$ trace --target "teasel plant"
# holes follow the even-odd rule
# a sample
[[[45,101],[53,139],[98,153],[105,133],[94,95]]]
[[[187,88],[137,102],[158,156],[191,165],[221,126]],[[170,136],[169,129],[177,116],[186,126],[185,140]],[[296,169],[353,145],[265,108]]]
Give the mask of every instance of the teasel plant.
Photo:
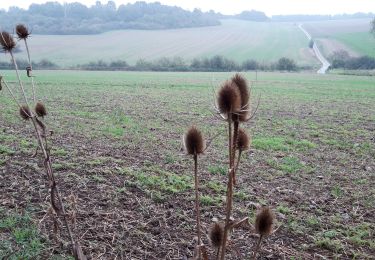
[[[261,243],[264,238],[272,234],[273,230],[273,227],[275,219],[274,213],[272,211],[269,207],[263,207],[261,208],[260,208],[256,216],[255,225],[255,229],[258,234],[259,234],[259,238],[254,251],[253,259],[255,260],[257,256],[257,254],[260,249]]]
[[[197,259],[202,259],[200,258],[206,259],[208,258],[204,244],[202,243],[201,228],[200,205],[199,183],[198,168],[198,155],[200,155],[205,151],[206,147],[206,143],[201,131],[194,126],[191,126],[188,130],[184,137],[184,146],[186,151],[188,155],[192,155],[194,162],[194,178],[195,200],[195,207],[196,223],[197,243],[195,257]]]
[[[250,137],[244,130],[240,128],[240,123],[245,123],[254,117],[259,105],[259,101],[255,110],[251,114],[250,107],[250,95],[251,93],[246,80],[243,76],[237,73],[229,80],[224,83],[220,88],[216,96],[215,108],[218,114],[227,122],[228,136],[228,174],[225,211],[225,219],[222,230],[222,236],[220,240],[221,243],[217,252],[216,259],[225,260],[227,242],[233,229],[245,223],[248,223],[248,218],[244,218],[240,220],[232,220],[233,198],[233,190],[236,183],[236,173],[238,169],[242,152],[250,148]],[[218,233],[218,226],[216,226],[217,235]]]
[[[34,129],[36,141],[38,145],[35,153],[35,157],[38,152],[38,147],[42,152],[44,169],[49,183],[50,195],[50,201],[51,207],[58,217],[62,220],[66,227],[68,235],[70,240],[72,252],[75,258],[76,259],[81,260],[86,259],[78,242],[75,238],[66,212],[60,191],[53,171],[50,153],[50,149],[48,146],[48,136],[46,126],[42,119],[47,115],[47,110],[45,106],[42,102],[36,102],[35,88],[33,78],[31,76],[32,82],[33,101],[30,102],[21,79],[20,73],[14,53],[16,45],[13,35],[5,31],[0,31],[0,44],[4,52],[10,54],[11,58],[18,81],[18,85],[20,89],[22,103],[18,101],[20,97],[17,97],[9,84],[5,81],[4,77],[1,77],[1,86],[4,86],[9,92],[12,98],[19,107],[19,113],[22,119],[31,123]],[[24,41],[28,54],[29,68],[26,70],[29,77],[32,69],[29,49],[27,44],[27,40],[30,34],[26,26],[22,25],[17,25],[16,30],[19,39]],[[34,106],[34,110],[30,109]]]

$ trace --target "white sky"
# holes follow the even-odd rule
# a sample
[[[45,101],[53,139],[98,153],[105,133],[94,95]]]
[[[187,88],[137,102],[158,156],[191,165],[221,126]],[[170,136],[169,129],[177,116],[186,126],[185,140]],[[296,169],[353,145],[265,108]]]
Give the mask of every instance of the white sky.
[[[162,3],[162,4],[175,5],[191,10],[195,8],[199,8],[203,11],[207,11],[211,9],[226,14],[233,14],[238,13],[244,10],[249,10],[253,9],[265,12],[267,15],[286,14],[337,14],[344,13],[367,12],[375,12],[375,0],[157,0]],[[32,3],[44,3],[48,0],[32,0],[30,1],[24,0],[0,0],[0,8],[6,9],[10,6],[18,6],[26,9]],[[95,4],[96,0],[49,0],[50,1],[57,1],[61,3],[66,2],[80,2],[88,6]],[[137,2],[134,0],[114,0],[117,5]],[[156,0],[142,0],[146,2],[155,2]],[[102,3],[107,3],[107,0],[101,0]]]

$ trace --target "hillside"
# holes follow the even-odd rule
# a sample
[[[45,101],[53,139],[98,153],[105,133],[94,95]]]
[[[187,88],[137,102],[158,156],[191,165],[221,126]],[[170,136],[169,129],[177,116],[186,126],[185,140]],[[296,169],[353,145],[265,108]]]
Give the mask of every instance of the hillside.
[[[218,26],[164,30],[127,30],[113,31],[101,34],[93,35],[34,35],[30,40],[30,44],[33,48],[33,54],[34,60],[47,59],[63,66],[67,66],[100,60],[109,61],[121,59],[133,65],[138,59],[153,60],[162,57],[170,57],[179,56],[188,60],[198,57],[210,57],[216,55],[222,55],[242,63],[245,59],[255,59],[261,62],[268,62],[275,61],[283,56],[295,59],[300,65],[313,64],[319,64],[308,47],[308,41],[302,32],[292,23],[253,22],[238,20],[222,20],[222,24]]]
[[[341,50],[345,50],[352,56],[356,56],[367,55],[375,57],[375,39],[369,32],[371,19],[350,19],[346,20],[333,20],[313,22],[308,22],[304,23],[304,27],[312,36],[324,54],[327,56],[331,55],[334,51]]]

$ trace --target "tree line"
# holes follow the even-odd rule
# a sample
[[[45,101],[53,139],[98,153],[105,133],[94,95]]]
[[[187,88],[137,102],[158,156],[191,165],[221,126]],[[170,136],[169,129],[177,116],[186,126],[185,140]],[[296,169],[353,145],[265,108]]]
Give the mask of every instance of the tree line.
[[[88,70],[104,70],[113,71],[117,70],[124,71],[213,71],[217,72],[236,71],[244,71],[255,70],[272,71],[276,70],[283,71],[296,71],[298,70],[313,69],[307,66],[303,67],[297,65],[294,60],[285,57],[281,58],[275,62],[265,63],[261,63],[255,60],[251,59],[246,60],[240,63],[220,55],[218,55],[211,57],[199,58],[195,58],[191,61],[187,61],[180,57],[169,58],[165,57],[151,61],[140,59],[133,65],[129,65],[125,60],[117,60],[109,62],[101,60],[89,62],[85,64],[81,64],[68,67],[61,67],[54,63],[45,59],[38,62],[33,62],[33,68],[38,69],[65,69]],[[6,62],[0,62],[0,69],[12,69],[11,63]],[[19,60],[20,68],[26,68],[28,64],[26,60]]]
[[[354,57],[350,56],[348,52],[343,50],[340,50],[335,52],[329,56],[329,60],[331,63],[331,68],[335,69],[336,68],[340,69],[357,70],[371,70],[375,69],[375,59],[374,57],[366,56]]]
[[[208,12],[202,12],[196,9],[191,12],[175,6],[171,6],[163,5],[158,2],[153,3],[139,2],[132,4],[121,5],[117,7],[114,1],[108,1],[106,5],[97,0],[95,5],[88,7],[78,2],[61,4],[58,2],[49,2],[42,4],[31,4],[27,10],[16,7],[10,7],[8,11],[0,10],[0,23],[3,29],[9,30],[13,29],[16,23],[26,23],[35,34],[95,34],[111,30],[124,29],[162,29],[205,26],[220,25],[220,15],[212,11]]]

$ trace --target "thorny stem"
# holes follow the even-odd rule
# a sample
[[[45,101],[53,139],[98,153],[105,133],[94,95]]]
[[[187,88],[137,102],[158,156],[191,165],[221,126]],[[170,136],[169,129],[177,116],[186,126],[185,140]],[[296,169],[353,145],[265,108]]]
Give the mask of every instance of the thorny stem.
[[[58,198],[62,213],[63,214],[59,214],[62,215],[64,221],[67,228],[69,237],[72,244],[72,250],[75,255],[75,244],[74,239],[69,223],[67,219],[65,210],[63,202],[59,191],[55,181],[50,158],[48,153],[43,143],[43,140],[40,134],[36,121],[35,116],[30,110],[31,116],[30,114],[31,118],[36,134],[38,143],[43,153],[45,161],[44,166],[45,164],[45,169],[48,177],[50,181],[51,188],[54,188],[56,192],[56,195]],[[16,73],[22,92],[26,105],[29,107],[28,102],[23,86],[22,82],[20,78],[17,64],[14,56],[12,52],[10,52],[15,69]],[[55,198],[51,198],[52,201]]]
[[[199,260],[201,257],[201,252],[200,248],[201,244],[201,237],[200,226],[201,228],[200,221],[200,216],[199,197],[199,187],[198,172],[197,168],[198,164],[198,157],[196,152],[195,150],[194,157],[194,166],[195,184],[195,203],[196,217],[197,225],[196,230],[198,239],[198,243],[199,251],[198,249]]]
[[[260,248],[261,243],[263,236],[264,235],[260,235],[259,239],[257,243],[256,248],[254,252],[254,258],[252,259],[256,260],[256,257],[258,252]]]
[[[26,47],[28,58],[29,65],[32,72],[32,64],[30,56],[29,48],[28,47],[27,41],[25,38],[24,41]],[[35,104],[36,102],[35,86],[34,83],[34,78],[33,75],[31,78],[32,86],[33,98]]]
[[[223,239],[221,247],[221,255],[220,259],[223,260],[225,259],[225,255],[226,245],[228,234],[230,226],[229,221],[230,223],[230,219],[232,207],[233,187],[233,172],[232,174],[233,169],[232,152],[233,152],[232,147],[233,142],[232,141],[232,115],[230,112],[228,115],[228,134],[229,140],[228,144],[229,160],[229,177],[227,185],[226,207],[226,217],[224,230]]]
[[[235,121],[234,122],[234,131],[233,135],[232,158],[232,164],[234,167],[236,154],[237,145],[238,133],[239,125],[239,121],[237,120]],[[236,185],[236,175],[235,177],[236,172],[236,168],[232,170],[233,178],[233,185]],[[237,164],[238,166],[238,163]]]

